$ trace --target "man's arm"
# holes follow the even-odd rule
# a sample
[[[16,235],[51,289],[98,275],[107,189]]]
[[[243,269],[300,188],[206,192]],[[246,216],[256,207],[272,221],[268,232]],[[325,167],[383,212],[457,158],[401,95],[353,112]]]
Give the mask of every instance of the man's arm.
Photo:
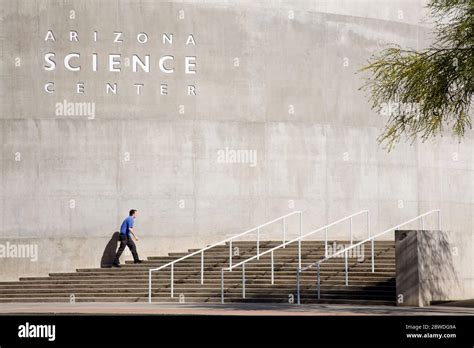
[[[129,228],[130,233],[132,234],[136,241],[138,241],[139,240],[137,236],[135,234],[133,228]]]

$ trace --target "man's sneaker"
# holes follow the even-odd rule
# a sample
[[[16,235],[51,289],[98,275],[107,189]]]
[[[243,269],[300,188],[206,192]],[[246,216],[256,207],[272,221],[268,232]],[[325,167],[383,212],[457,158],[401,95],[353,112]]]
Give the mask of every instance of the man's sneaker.
[[[120,268],[121,267],[120,264],[116,263],[113,263],[112,266],[115,267]]]
[[[143,263],[143,261],[141,260],[137,260],[133,262],[136,264]]]

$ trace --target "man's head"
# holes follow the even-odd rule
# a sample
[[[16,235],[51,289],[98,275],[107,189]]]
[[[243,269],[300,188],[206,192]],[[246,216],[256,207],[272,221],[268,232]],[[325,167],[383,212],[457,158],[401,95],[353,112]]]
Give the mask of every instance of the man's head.
[[[133,209],[129,211],[129,216],[130,216],[134,218],[136,218],[137,212],[137,210]]]

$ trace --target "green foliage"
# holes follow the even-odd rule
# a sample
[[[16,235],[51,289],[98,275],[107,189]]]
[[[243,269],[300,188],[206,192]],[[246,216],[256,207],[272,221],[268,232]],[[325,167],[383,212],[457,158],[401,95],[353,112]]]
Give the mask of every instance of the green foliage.
[[[421,51],[406,49],[394,45],[371,57],[367,66],[361,70],[372,73],[362,88],[370,91],[372,108],[380,112],[390,103],[396,103],[397,108],[391,108],[385,130],[379,137],[379,142],[385,144],[389,150],[405,135],[414,140],[419,136],[424,140],[442,134],[444,128],[449,128],[454,135],[461,139],[467,129],[472,129],[470,110],[472,99],[474,76],[474,0],[431,0],[428,7],[434,19],[435,40],[431,46]]]

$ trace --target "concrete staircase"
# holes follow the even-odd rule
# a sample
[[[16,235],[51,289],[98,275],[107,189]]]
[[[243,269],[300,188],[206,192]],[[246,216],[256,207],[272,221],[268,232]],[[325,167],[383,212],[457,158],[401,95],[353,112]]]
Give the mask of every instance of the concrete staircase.
[[[82,269],[69,273],[52,273],[47,277],[30,277],[22,278],[18,281],[0,282],[0,302],[71,302],[72,296],[75,302],[139,302],[148,301],[148,269],[161,266],[198,249],[194,249],[184,253],[171,253],[167,256],[150,257],[140,265],[128,262],[120,268],[102,268]],[[304,272],[301,278],[301,303],[312,303],[370,304],[395,305],[395,258],[394,241],[375,241],[375,272],[371,273],[370,243],[365,246],[365,260],[359,261],[355,258],[349,258],[349,286],[345,286],[344,258],[333,258],[322,264],[321,271],[321,300],[316,299],[316,274],[314,269]],[[268,254],[246,264],[246,298],[242,299],[242,269],[235,269],[231,272],[225,272],[225,302],[264,302],[281,303],[296,302],[296,271],[298,264],[297,244],[292,244],[283,249],[278,249],[274,255],[274,285],[271,285],[270,255]],[[174,267],[174,297],[170,298],[170,268],[153,273],[153,302],[212,303],[220,303],[221,288],[221,269],[228,266],[229,258],[229,246],[221,245],[206,251],[204,255],[204,284],[200,285],[200,254],[177,263]],[[324,241],[303,241],[302,246],[302,267],[324,258]],[[233,241],[233,248],[238,247],[239,255],[233,255],[233,264],[256,255],[256,241]],[[260,241],[260,252],[281,244],[277,241]],[[348,245],[348,241],[337,241],[338,244]]]

